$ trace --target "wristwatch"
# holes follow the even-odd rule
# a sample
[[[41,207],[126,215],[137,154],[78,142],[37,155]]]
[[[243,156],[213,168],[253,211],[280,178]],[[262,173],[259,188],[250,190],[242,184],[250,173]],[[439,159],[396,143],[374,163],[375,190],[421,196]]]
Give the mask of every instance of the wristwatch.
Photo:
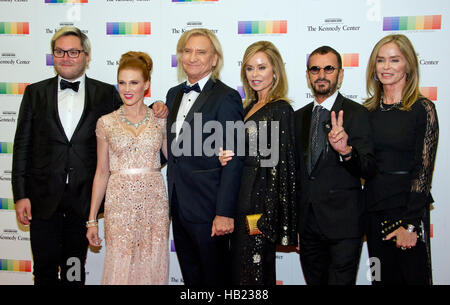
[[[350,152],[344,155],[339,155],[344,159],[350,157],[352,154],[353,150],[352,146],[348,146],[350,147]]]

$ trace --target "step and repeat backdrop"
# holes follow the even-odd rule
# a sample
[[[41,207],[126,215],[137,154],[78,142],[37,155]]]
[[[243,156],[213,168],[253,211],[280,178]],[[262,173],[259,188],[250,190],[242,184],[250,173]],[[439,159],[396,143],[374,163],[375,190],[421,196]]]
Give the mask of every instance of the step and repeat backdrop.
[[[448,27],[450,3],[446,0],[401,0],[397,1],[381,0],[310,0],[306,1],[286,0],[22,0],[0,0],[0,266],[0,284],[33,284],[33,267],[28,228],[20,225],[16,221],[11,189],[11,170],[13,142],[19,108],[25,87],[29,84],[55,75],[50,48],[51,37],[63,25],[74,25],[87,34],[92,44],[91,62],[86,75],[115,85],[117,67],[121,54],[130,50],[146,51],[154,61],[151,89],[146,99],[147,104],[164,99],[168,89],[178,83],[176,69],[176,44],[182,32],[197,27],[207,28],[215,32],[223,47],[225,64],[220,77],[223,81],[243,94],[240,78],[240,66],[244,51],[252,43],[259,40],[271,40],[279,49],[285,62],[289,83],[289,95],[295,110],[313,100],[305,78],[306,60],[309,53],[319,46],[330,45],[342,54],[345,76],[340,92],[361,104],[365,97],[365,73],[368,59],[373,46],[381,37],[393,33],[402,33],[410,38],[417,51],[420,64],[422,93],[435,102],[440,120],[440,137],[432,191],[435,201],[431,216],[433,278],[435,284],[450,284],[449,243],[450,227],[446,218],[450,213],[447,192],[450,179],[450,163],[446,155],[450,150],[449,120],[450,110],[449,62],[450,34]],[[281,285],[304,284],[298,254],[292,248],[280,248],[277,254],[277,283]],[[96,251],[90,248],[87,261],[87,284],[100,283],[105,247]],[[175,285],[183,283],[171,235],[169,246],[171,252],[169,283]],[[364,244],[357,283],[363,285],[370,284],[368,277],[370,273],[366,244]],[[102,232],[103,220],[99,225]]]

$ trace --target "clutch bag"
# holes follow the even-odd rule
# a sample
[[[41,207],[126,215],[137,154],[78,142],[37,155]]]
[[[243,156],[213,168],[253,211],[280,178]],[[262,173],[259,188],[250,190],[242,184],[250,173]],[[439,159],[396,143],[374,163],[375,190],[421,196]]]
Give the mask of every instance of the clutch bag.
[[[257,222],[260,218],[262,216],[261,212],[260,214],[257,214],[247,215],[246,218],[247,229],[249,233],[249,235],[255,235],[262,234],[260,230],[259,230],[257,226]]]

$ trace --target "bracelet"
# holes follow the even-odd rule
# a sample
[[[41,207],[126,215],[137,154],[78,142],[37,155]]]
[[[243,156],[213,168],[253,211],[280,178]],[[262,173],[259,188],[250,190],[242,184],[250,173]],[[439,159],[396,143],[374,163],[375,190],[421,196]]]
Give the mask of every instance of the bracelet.
[[[413,233],[415,229],[415,226],[411,224],[408,224],[407,229],[407,230],[409,233]]]
[[[340,155],[343,159],[347,158],[351,156],[353,151],[352,146],[348,146],[350,147],[350,152],[344,155]]]
[[[98,220],[88,220],[90,221],[86,221],[86,226],[87,228],[92,227],[97,227],[98,225]]]

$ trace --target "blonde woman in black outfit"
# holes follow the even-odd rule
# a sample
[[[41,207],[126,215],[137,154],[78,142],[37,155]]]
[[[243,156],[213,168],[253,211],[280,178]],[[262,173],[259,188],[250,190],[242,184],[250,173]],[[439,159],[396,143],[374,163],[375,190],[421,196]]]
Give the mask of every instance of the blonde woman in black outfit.
[[[370,113],[378,172],[376,176],[366,182],[368,218],[367,235],[369,256],[379,258],[381,270],[379,274],[374,274],[373,284],[432,284],[429,236],[429,207],[433,201],[430,191],[438,138],[438,120],[434,104],[419,92],[419,79],[418,62],[415,50],[408,38],[403,35],[388,35],[380,40],[375,46],[370,57],[367,70],[367,86],[368,98],[364,104]]]

